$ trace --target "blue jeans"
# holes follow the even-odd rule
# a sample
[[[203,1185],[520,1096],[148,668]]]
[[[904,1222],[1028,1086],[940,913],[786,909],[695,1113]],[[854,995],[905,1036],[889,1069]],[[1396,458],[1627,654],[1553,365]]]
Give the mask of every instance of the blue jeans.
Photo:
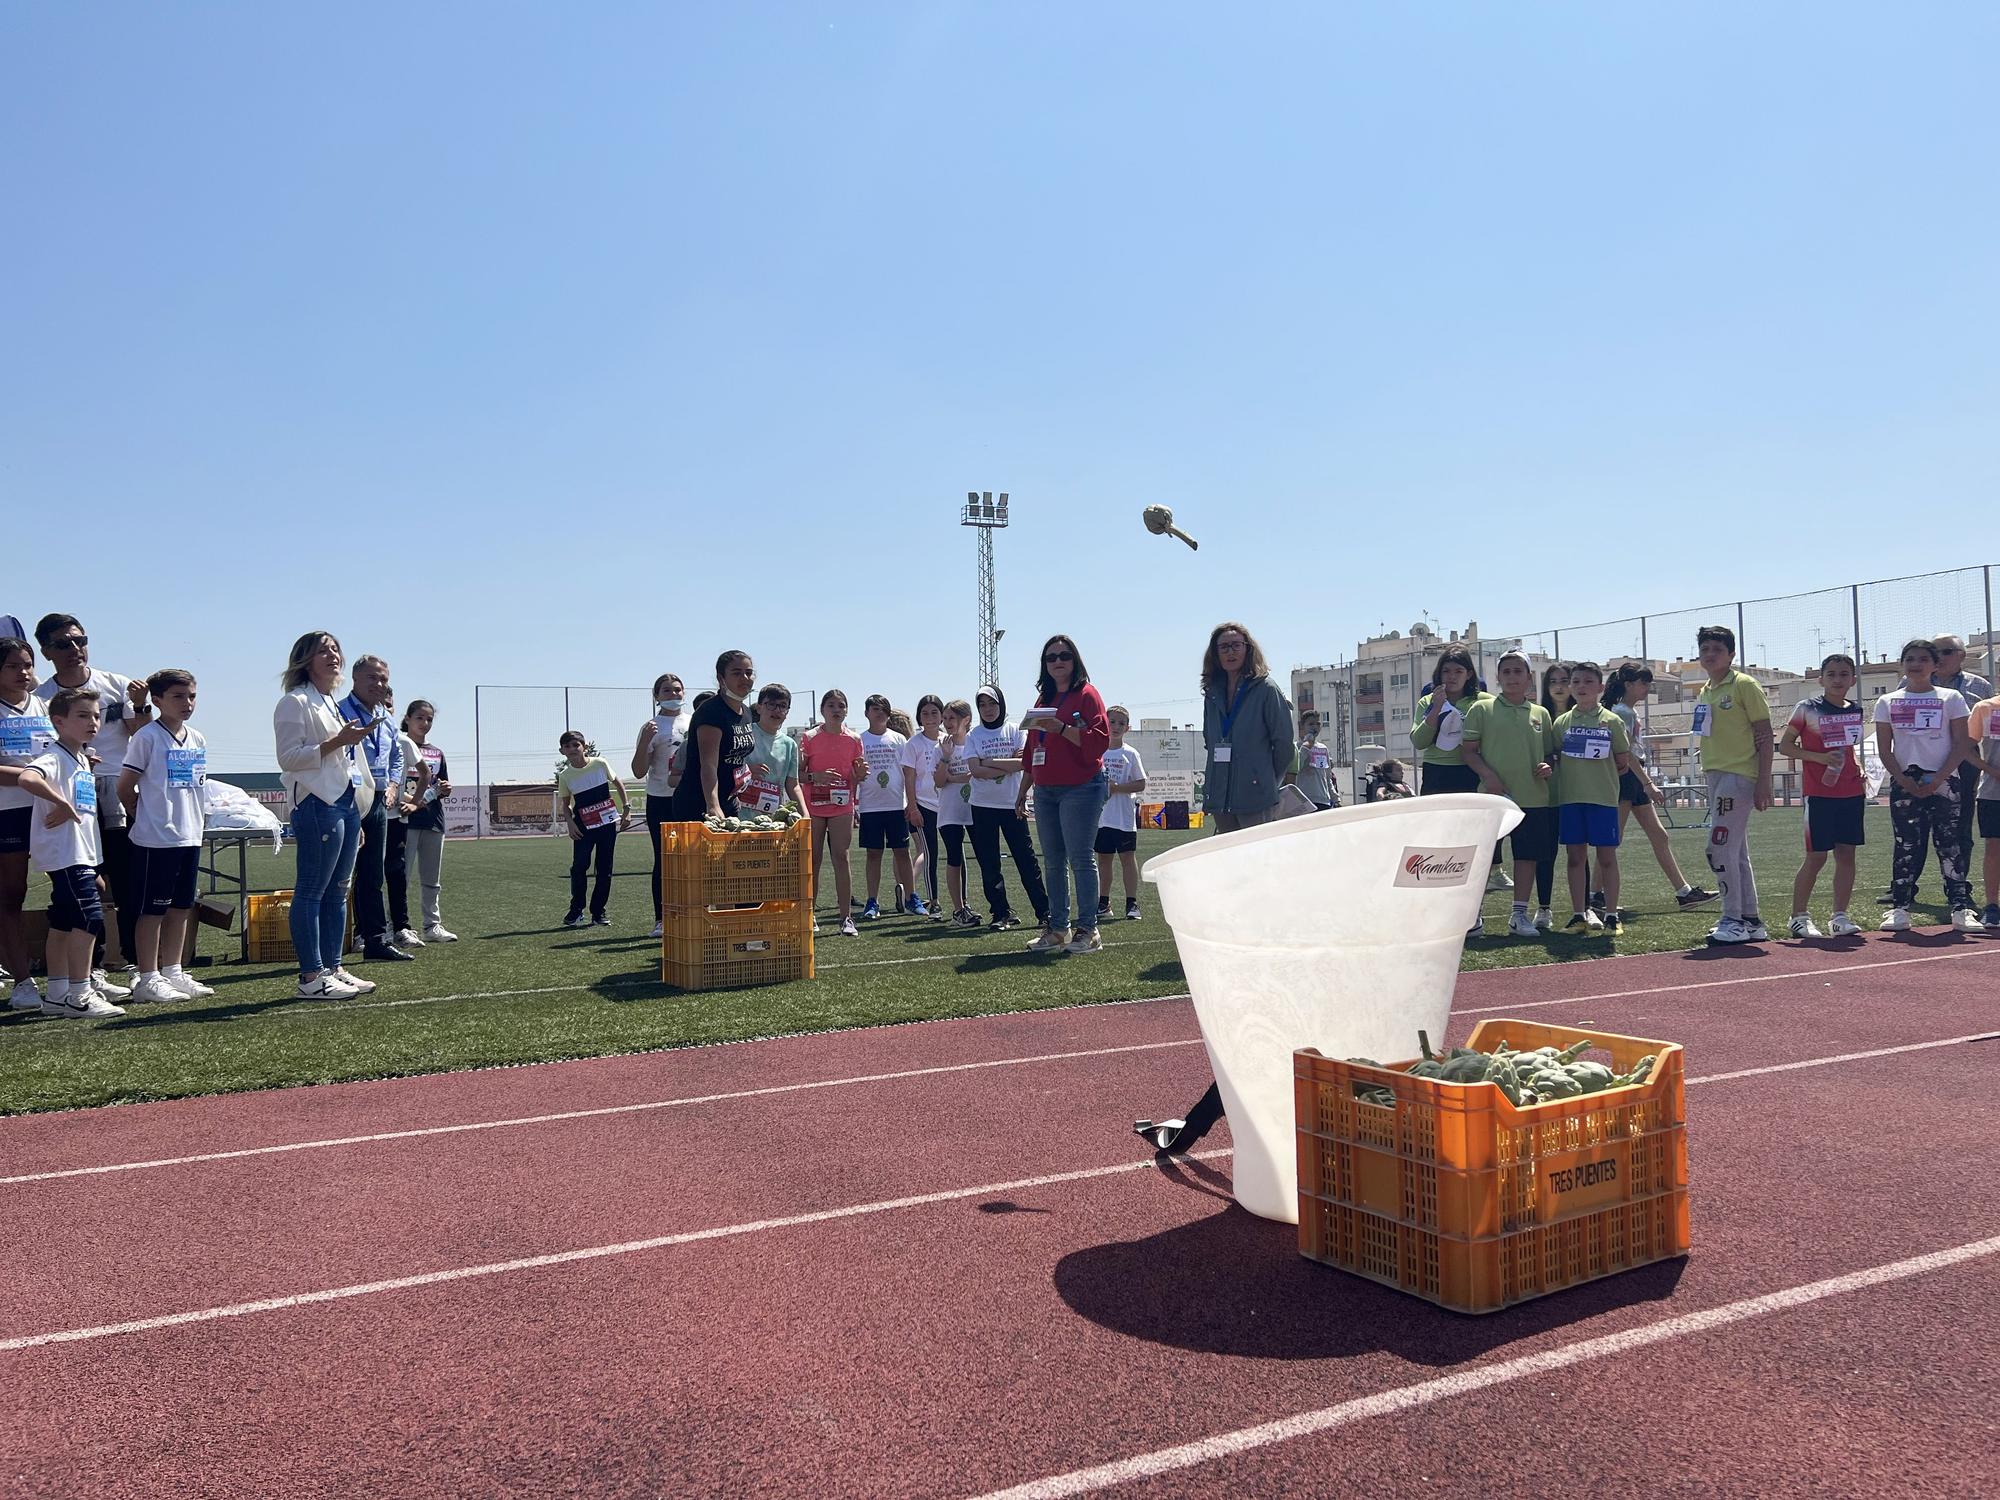
[[[344,945],[349,887],[359,846],[359,815],[351,787],[337,803],[329,804],[310,794],[292,809],[291,823],[296,843],[296,878],[288,922],[302,977],[339,967]]]
[[[1049,897],[1048,927],[1057,930],[1068,928],[1070,887],[1073,874],[1078,908],[1076,931],[1091,932],[1098,926],[1098,881],[1094,850],[1095,836],[1108,795],[1108,778],[1101,772],[1090,781],[1073,786],[1035,785],[1035,810]]]

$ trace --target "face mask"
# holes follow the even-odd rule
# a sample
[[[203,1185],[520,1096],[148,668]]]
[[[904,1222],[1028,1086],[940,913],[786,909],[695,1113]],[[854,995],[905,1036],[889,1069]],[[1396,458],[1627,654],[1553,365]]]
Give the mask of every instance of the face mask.
[[[658,712],[665,715],[677,714],[683,708],[683,700],[679,698],[670,698],[659,701]]]

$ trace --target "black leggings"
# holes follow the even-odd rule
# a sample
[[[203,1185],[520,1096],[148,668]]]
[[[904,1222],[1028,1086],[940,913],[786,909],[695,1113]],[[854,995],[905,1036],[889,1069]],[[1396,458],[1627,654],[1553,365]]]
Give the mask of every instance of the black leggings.
[[[604,917],[608,904],[618,829],[614,822],[606,827],[590,830],[574,841],[570,873],[570,901],[568,919],[573,919],[584,912],[587,873],[595,859],[595,880],[590,892],[589,910],[593,918]]]
[[[652,902],[657,922],[662,919],[662,871],[661,826],[663,822],[676,821],[671,817],[672,797],[658,796],[649,793],[646,797],[645,820],[653,857],[652,872]]]
[[[1013,808],[973,807],[972,844],[981,874],[982,886],[992,919],[999,920],[1012,915],[1000,863],[1000,845],[1003,835],[1039,925],[1046,925],[1048,913],[1047,894],[1026,818],[1016,814]]]
[[[923,821],[921,832],[927,854],[926,877],[928,888],[928,901],[933,906],[937,904],[940,887],[938,873],[939,829],[937,810],[932,808],[920,808]]]

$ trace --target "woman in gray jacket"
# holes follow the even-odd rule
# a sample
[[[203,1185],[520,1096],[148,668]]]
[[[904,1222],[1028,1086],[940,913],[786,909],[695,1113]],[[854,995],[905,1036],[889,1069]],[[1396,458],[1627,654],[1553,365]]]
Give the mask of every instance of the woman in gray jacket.
[[[1271,677],[1263,653],[1244,625],[1228,621],[1214,629],[1202,665],[1206,762],[1203,803],[1221,833],[1270,822],[1275,816],[1280,789],[1292,759],[1293,733],[1290,706]]]

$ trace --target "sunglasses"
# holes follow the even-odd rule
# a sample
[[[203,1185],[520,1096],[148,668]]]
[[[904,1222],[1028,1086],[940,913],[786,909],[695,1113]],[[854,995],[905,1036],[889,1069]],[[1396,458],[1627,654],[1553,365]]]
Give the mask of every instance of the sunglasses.
[[[1074,653],[1066,651],[1045,654],[1044,663],[1072,662],[1075,658]]]
[[[57,638],[49,643],[51,649],[58,649],[75,650],[87,647],[89,643],[88,635],[77,634]]]

